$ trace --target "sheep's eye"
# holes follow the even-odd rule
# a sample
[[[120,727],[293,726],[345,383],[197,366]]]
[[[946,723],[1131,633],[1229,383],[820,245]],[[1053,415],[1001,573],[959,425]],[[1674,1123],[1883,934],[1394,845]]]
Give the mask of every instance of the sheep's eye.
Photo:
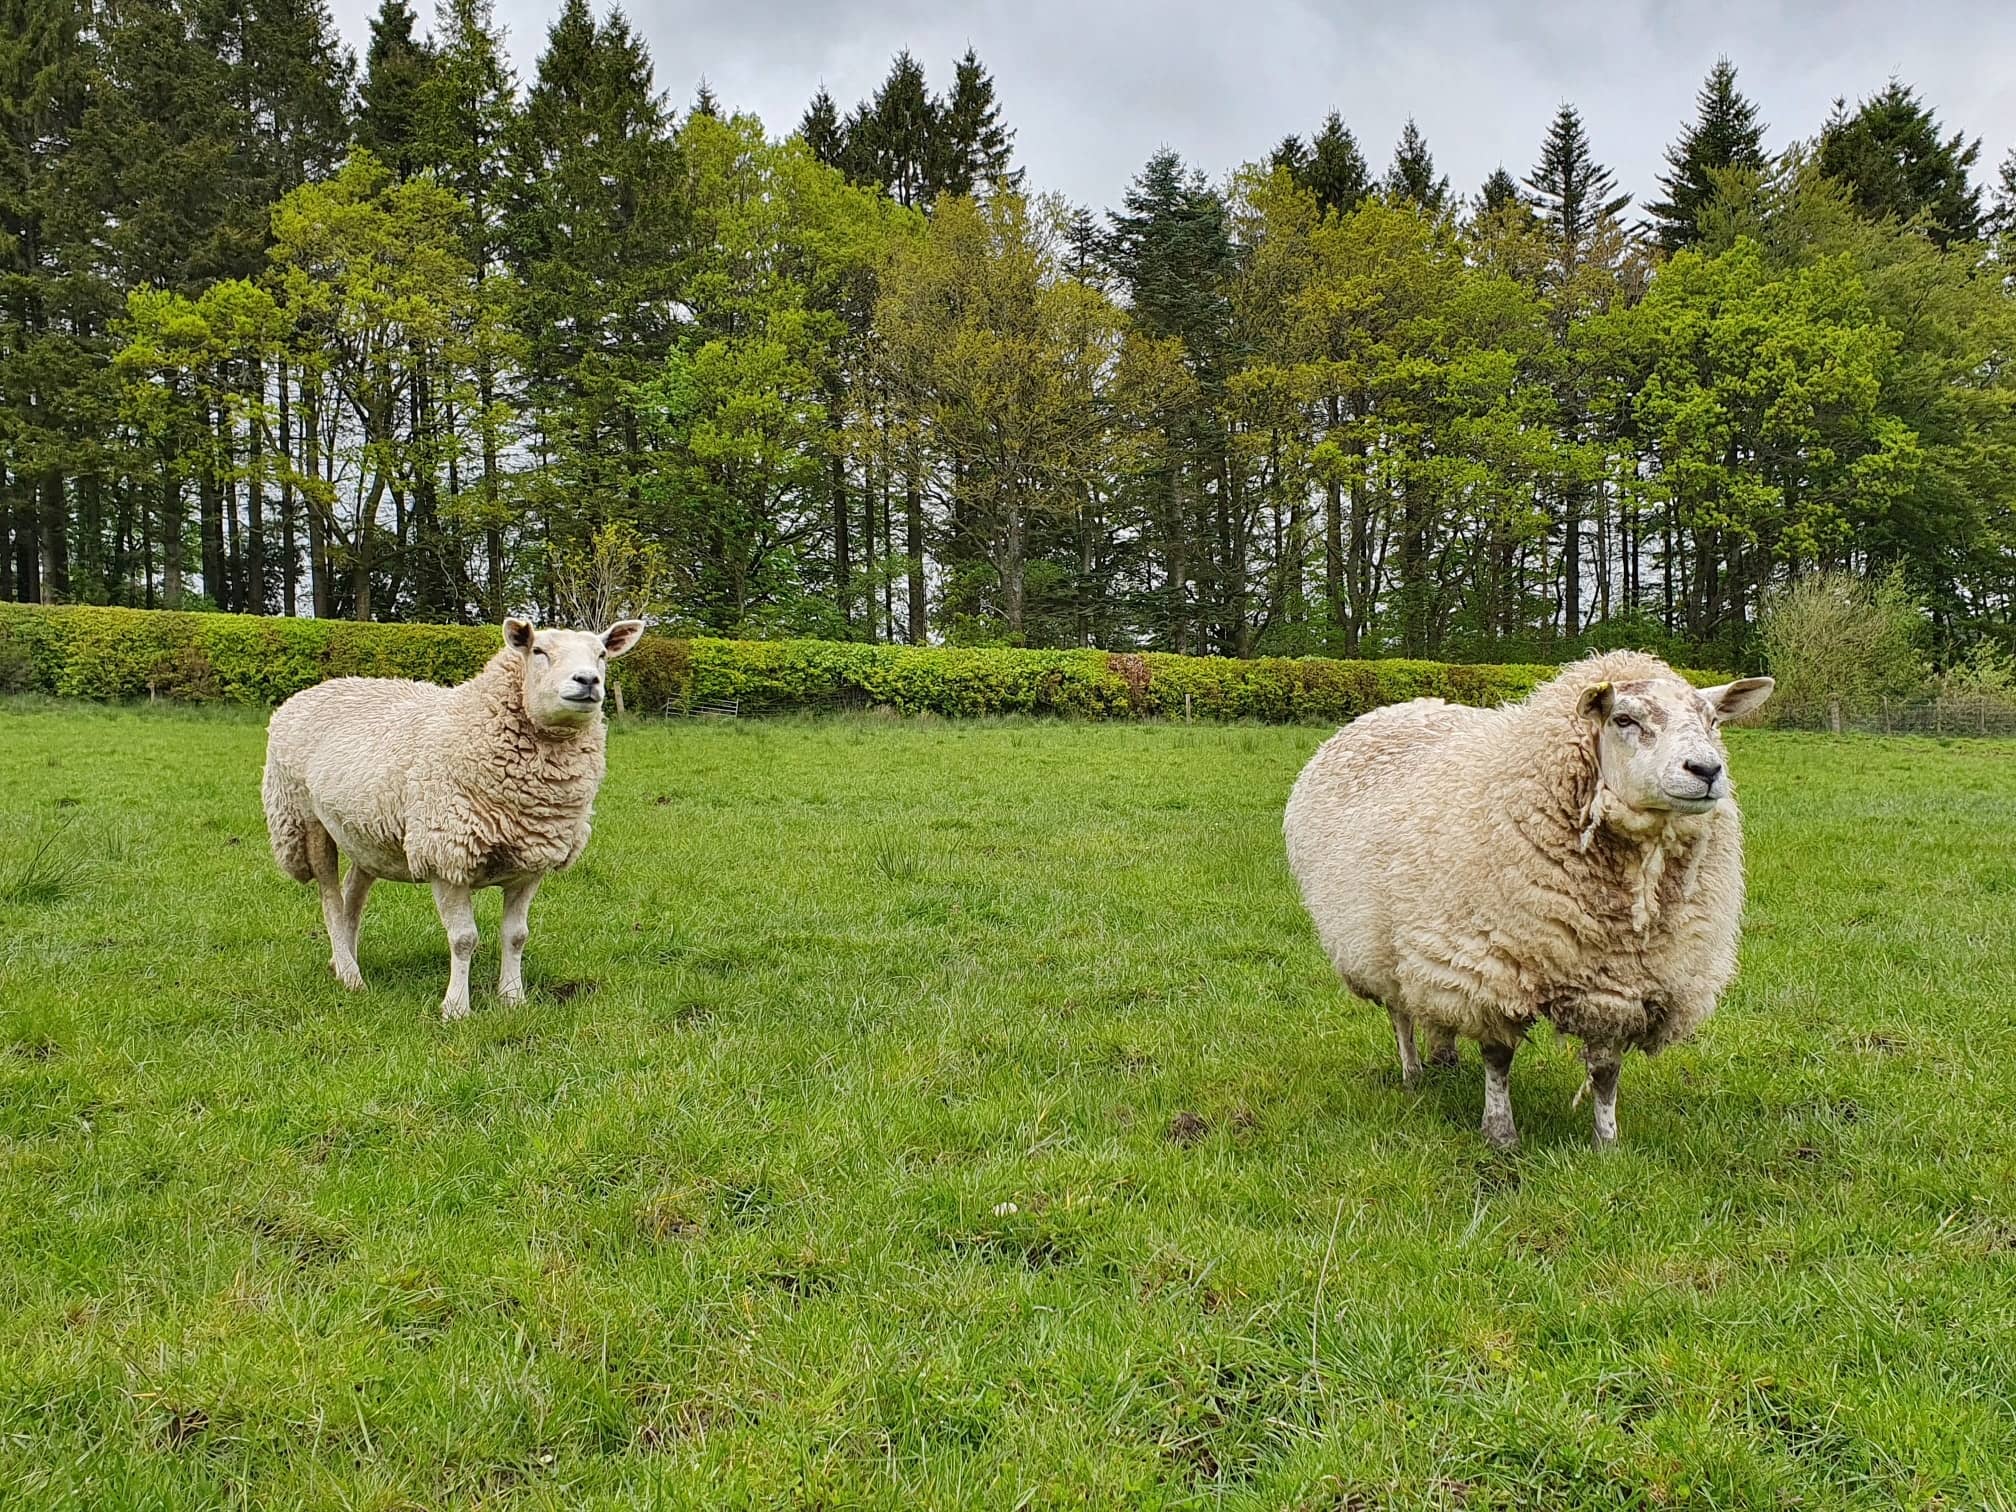
[[[606,663],[609,654],[605,650],[599,654],[599,660]]]
[[[533,647],[533,655],[541,657],[548,657],[549,653],[543,648]]]
[[[1614,723],[1619,730],[1636,730],[1640,728],[1638,721],[1629,716],[1620,714],[1615,716]]]

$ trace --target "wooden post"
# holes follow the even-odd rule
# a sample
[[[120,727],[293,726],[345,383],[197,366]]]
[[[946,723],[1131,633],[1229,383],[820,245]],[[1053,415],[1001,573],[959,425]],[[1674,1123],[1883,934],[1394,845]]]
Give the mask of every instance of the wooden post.
[[[1186,725],[1192,723],[1192,695],[1186,691],[1185,698],[1185,719]]]
[[[1832,734],[1838,736],[1843,733],[1841,704],[1838,696],[1831,696],[1829,702],[1829,725]]]

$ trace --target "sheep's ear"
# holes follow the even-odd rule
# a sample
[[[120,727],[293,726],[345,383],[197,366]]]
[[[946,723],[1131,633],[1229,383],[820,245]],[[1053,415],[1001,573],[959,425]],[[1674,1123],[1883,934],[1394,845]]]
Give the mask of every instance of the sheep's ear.
[[[1585,689],[1578,700],[1577,711],[1583,718],[1598,723],[1608,719],[1614,707],[1615,697],[1613,685],[1608,682],[1602,682]]]
[[[602,642],[610,659],[617,658],[634,648],[644,633],[645,627],[643,620],[629,619],[612,624],[602,635]]]
[[[531,622],[522,618],[511,617],[502,622],[505,645],[521,652],[529,651],[533,643],[534,635],[534,628]]]
[[[1726,684],[1701,690],[1701,697],[1708,703],[1717,724],[1737,718],[1755,710],[1769,698],[1775,687],[1775,680],[1769,677],[1750,677],[1736,680]]]

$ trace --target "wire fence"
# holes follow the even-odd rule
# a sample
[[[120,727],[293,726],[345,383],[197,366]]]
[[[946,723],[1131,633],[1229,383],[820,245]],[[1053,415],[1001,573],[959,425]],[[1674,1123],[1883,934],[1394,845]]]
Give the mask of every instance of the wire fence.
[[[1844,734],[1915,735],[1939,737],[2016,738],[2016,702],[2001,698],[1978,696],[1948,696],[1922,700],[1829,701],[1824,706],[1778,711],[1768,722],[1775,727]]]

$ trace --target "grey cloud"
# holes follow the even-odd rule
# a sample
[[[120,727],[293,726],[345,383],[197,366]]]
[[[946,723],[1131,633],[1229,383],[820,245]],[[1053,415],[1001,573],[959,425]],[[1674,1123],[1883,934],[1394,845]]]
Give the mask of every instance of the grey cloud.
[[[1949,127],[1983,137],[1983,179],[2016,138],[2016,7],[1942,2],[1906,9],[1879,3],[1674,3],[1499,5],[1453,0],[1369,7],[1258,0],[1241,3],[992,3],[954,7],[913,0],[785,1],[765,4],[641,4],[629,14],[651,45],[660,84],[682,108],[704,76],[727,106],[756,112],[775,134],[789,132],[822,82],[844,108],[875,89],[897,49],[910,48],[938,87],[970,43],[991,69],[1032,185],[1099,207],[1112,205],[1149,154],[1166,144],[1215,177],[1262,155],[1286,132],[1309,133],[1329,109],[1339,109],[1381,169],[1407,116],[1414,115],[1456,188],[1469,193],[1501,162],[1519,177],[1530,167],[1549,117],[1564,99],[1581,108],[1597,151],[1641,202],[1653,195],[1664,148],[1693,107],[1693,93],[1717,55],[1729,54],[1770,125],[1773,146],[1816,133],[1835,97],[1870,94],[1894,74],[1917,86]],[[554,7],[539,0],[498,0],[521,77],[531,73]],[[361,52],[373,0],[337,0],[338,23]]]

